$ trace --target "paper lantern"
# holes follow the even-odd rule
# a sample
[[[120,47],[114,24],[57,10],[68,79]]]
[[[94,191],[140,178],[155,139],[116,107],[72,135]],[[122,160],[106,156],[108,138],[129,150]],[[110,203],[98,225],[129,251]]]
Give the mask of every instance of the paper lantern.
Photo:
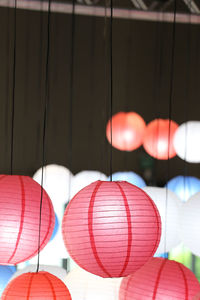
[[[59,279],[55,276],[47,272],[41,271],[37,273],[25,273],[17,277],[10,282],[7,286],[2,295],[1,300],[57,300],[55,299],[64,300],[71,300],[70,294],[65,284]]]
[[[45,265],[41,265],[40,263],[39,267],[39,271],[44,271],[52,274],[64,282],[67,274],[67,271],[63,268],[57,266]],[[18,277],[23,274],[26,273],[32,273],[36,272],[37,268],[37,267],[36,263],[35,265],[29,265],[26,267],[22,269],[17,270],[14,274],[11,279],[13,280],[14,278]]]
[[[7,285],[9,281],[13,275],[16,271],[16,267],[14,266],[4,266],[0,265],[0,296]]]
[[[156,254],[162,254],[169,251],[180,243],[178,228],[179,222],[179,216],[180,212],[178,202],[180,202],[179,198],[171,191],[165,188],[153,187],[143,187],[144,191],[149,195],[156,205],[158,210],[161,217],[162,226],[162,230],[160,243],[156,252]]]
[[[200,290],[200,286],[197,279],[193,273],[187,268],[183,265],[177,262],[168,260],[163,258],[152,258],[139,270],[133,274],[123,279],[120,288],[119,296],[119,300],[176,300],[193,300],[193,298]]]
[[[145,187],[146,185],[146,184],[142,177],[135,173],[131,171],[127,172],[117,172],[112,174],[112,180],[115,181],[126,181],[141,188]]]
[[[134,112],[130,112],[128,113],[124,112],[120,112],[112,116],[112,146],[122,151],[132,151],[140,147],[143,141],[143,138],[146,125],[142,117],[138,114]],[[109,142],[110,144],[111,142],[111,122],[109,119],[106,129],[106,135]]]
[[[122,278],[103,278],[92,274],[80,268],[76,268],[67,274],[65,282],[70,292],[71,296],[73,300],[114,300],[118,299],[119,288]]]
[[[71,179],[71,198],[83,188],[90,184],[91,183],[98,180],[107,181],[107,176],[104,174],[98,171],[85,170],[78,173]]]
[[[58,232],[59,224],[58,218],[56,214],[55,215],[55,223],[52,235],[50,241],[52,241],[55,237]]]
[[[127,182],[114,182],[96,181],[83,189],[72,199],[67,207],[63,218],[62,227],[63,238],[69,254],[76,263],[85,270],[102,277],[119,277],[127,275],[141,267],[155,252],[159,244],[161,228],[160,217],[155,205],[148,195],[141,189]]]
[[[164,160],[166,160],[175,156],[176,154],[173,144],[174,135],[178,127],[178,124],[171,120],[171,121],[163,119],[155,119],[148,124],[146,128],[143,144],[144,148],[148,154],[157,159]],[[170,131],[169,129],[170,126]]]
[[[180,232],[181,238],[185,246],[189,248],[192,253],[198,256],[200,256],[200,240],[199,236],[200,220],[200,192],[198,192],[190,198],[187,202],[182,205],[180,212]]]
[[[199,163],[200,161],[200,121],[188,121],[188,122],[181,124],[176,132],[175,136],[174,137],[174,147],[177,154],[180,158],[187,161],[191,163]]]
[[[200,179],[197,178],[192,176],[177,176],[168,181],[167,185],[166,183],[167,188],[174,192],[182,201],[186,202],[191,196],[200,191]]]
[[[12,264],[16,264],[29,259],[37,254],[38,250],[39,226],[41,191],[41,186],[28,176],[6,175],[1,175],[0,178],[0,254],[0,264],[5,265]],[[41,215],[41,225],[40,246],[42,250],[50,239],[53,231],[55,218],[52,204],[50,199],[44,189],[43,194],[42,208]]]

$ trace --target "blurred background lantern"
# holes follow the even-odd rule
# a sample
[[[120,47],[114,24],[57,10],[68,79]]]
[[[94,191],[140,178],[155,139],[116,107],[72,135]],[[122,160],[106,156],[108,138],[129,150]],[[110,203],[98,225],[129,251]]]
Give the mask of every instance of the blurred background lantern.
[[[7,286],[2,295],[2,300],[30,300],[34,299],[41,300],[53,300],[57,299],[62,300],[71,300],[70,294],[66,286],[60,279],[53,275],[47,272],[42,271],[35,273],[25,273],[13,279]]]
[[[112,116],[112,146],[119,150],[124,151],[132,151],[136,149],[142,145],[144,133],[146,125],[145,122],[142,117],[138,114],[134,112],[120,112]],[[106,131],[106,135],[109,142],[110,144],[111,142],[111,121],[109,120],[107,124]]]
[[[65,282],[70,292],[72,299],[75,300],[117,300],[118,298],[119,288],[122,278],[103,278],[90,273],[80,268],[76,268],[69,272],[66,277]]]
[[[117,172],[112,174],[112,180],[115,181],[126,181],[130,183],[139,187],[140,188],[142,188],[146,186],[146,184],[142,177],[135,173],[131,171],[127,171],[125,172]]]
[[[139,269],[155,252],[159,244],[161,231],[161,226],[159,213],[154,203],[148,195],[141,189],[127,182],[118,182],[96,181],[83,189],[72,199],[67,207],[63,218],[62,229],[64,242],[69,254],[72,258],[79,266],[92,273],[104,277],[118,277],[125,276]]]
[[[189,248],[192,253],[198,256],[200,256],[200,240],[199,236],[200,220],[200,214],[199,216],[200,208],[200,192],[198,192],[190,198],[187,202],[182,205],[180,212],[180,232],[181,238],[185,246]]]
[[[181,124],[176,132],[174,139],[174,147],[177,154],[180,158],[187,161],[187,162],[194,163],[199,163],[200,161],[200,121],[188,121],[188,122]]]
[[[41,190],[41,186],[31,178],[27,176],[5,175],[1,175],[0,178],[0,245],[1,243],[0,252],[0,264],[16,264],[29,259],[37,254],[38,250],[39,228],[40,210]],[[43,197],[41,215],[41,224],[40,247],[42,250],[50,239],[54,228],[55,216],[51,201],[44,189],[43,191]]]
[[[165,188],[153,187],[148,186],[143,189],[151,198],[154,202],[159,212],[161,217],[162,229],[161,238],[156,254],[162,254],[169,251],[180,243],[178,228],[179,222],[179,214],[180,214],[178,202],[180,201],[178,197],[171,191]]]
[[[152,258],[139,270],[133,274],[123,279],[120,288],[119,296],[119,300],[148,300],[152,299],[157,300],[165,300],[169,299],[178,300],[184,299],[193,300],[193,298],[200,290],[200,286],[198,281],[194,274],[187,268],[181,264],[177,262],[168,260],[163,258]]]
[[[9,281],[13,275],[16,271],[16,267],[14,266],[4,266],[0,265],[0,296],[1,296],[3,291],[7,285]]]
[[[197,178],[192,176],[176,176],[168,181],[166,185],[167,188],[175,193],[182,201],[186,202],[191,196],[200,191],[200,179]]]
[[[147,153],[153,157],[157,159],[164,160],[166,160],[175,156],[176,154],[173,144],[174,135],[178,127],[178,124],[171,120],[170,122],[168,119],[155,119],[148,124],[146,128],[143,142],[143,146]]]
[[[55,237],[58,232],[59,227],[59,223],[57,215],[55,213],[55,223],[52,235],[51,236],[50,242],[51,241],[52,241]]]

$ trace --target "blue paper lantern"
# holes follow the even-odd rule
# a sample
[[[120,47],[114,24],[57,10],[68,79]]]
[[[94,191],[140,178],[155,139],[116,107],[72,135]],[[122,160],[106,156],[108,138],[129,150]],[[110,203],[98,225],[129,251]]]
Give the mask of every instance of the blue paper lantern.
[[[177,176],[168,181],[168,182],[166,185],[166,187],[175,193],[182,201],[186,202],[191,196],[200,191],[200,179],[190,176]]]
[[[139,187],[140,188],[142,188],[146,186],[146,184],[142,177],[131,171],[127,171],[129,172],[117,172],[112,174],[112,180],[115,181],[126,181],[130,183]]]
[[[55,215],[55,223],[54,228],[50,241],[53,240],[57,233],[58,232],[59,224],[58,218],[56,214]]]
[[[16,271],[16,267],[14,266],[0,265],[0,296],[2,295],[3,291],[4,290],[8,283],[8,282]]]

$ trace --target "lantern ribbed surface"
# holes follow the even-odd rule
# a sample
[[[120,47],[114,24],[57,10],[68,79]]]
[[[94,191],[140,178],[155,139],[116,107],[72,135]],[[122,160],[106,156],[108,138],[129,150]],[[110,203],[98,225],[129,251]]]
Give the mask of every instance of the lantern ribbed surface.
[[[5,265],[17,264],[30,258],[37,254],[38,250],[39,226],[40,210],[41,186],[28,176],[2,175],[0,177],[0,256],[0,264],[7,264]],[[41,229],[40,244],[41,250],[45,246],[50,239],[54,228],[55,216],[52,204],[50,199],[46,192],[43,189],[43,197],[41,217]]]
[[[37,273],[25,273],[17,277],[10,282],[4,291],[2,295],[1,300],[71,300],[71,296],[65,284],[59,279],[55,276],[45,271],[42,271]]]
[[[125,181],[117,182],[96,181],[83,189],[75,195],[67,207],[63,218],[62,229],[63,237],[68,253],[79,266],[90,272],[103,277],[119,277],[128,275],[141,267],[148,259],[154,255],[160,241],[161,227],[160,217],[157,208],[149,196],[141,189]]]
[[[171,121],[163,119],[156,119],[152,121],[146,126],[146,128],[143,142],[143,146],[147,153],[153,157],[157,159],[164,160],[166,160],[175,156],[176,152],[173,143],[175,133],[178,128],[178,124],[171,120]]]
[[[112,116],[112,146],[122,151],[132,151],[136,149],[142,145],[146,124],[142,117],[138,114],[134,112],[120,112]],[[109,142],[110,144],[111,142],[111,121],[109,120],[107,124],[106,131],[106,135]]]
[[[194,298],[200,290],[200,286],[198,281],[194,274],[190,270],[180,263],[162,258],[152,258],[139,270],[133,274],[123,279],[120,288],[119,296],[119,300],[186,300],[193,300]]]

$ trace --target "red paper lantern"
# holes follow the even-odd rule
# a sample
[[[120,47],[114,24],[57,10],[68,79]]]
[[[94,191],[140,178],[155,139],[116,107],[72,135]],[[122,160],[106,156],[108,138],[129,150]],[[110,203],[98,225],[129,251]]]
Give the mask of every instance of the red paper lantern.
[[[63,237],[67,250],[76,263],[84,269],[90,272],[103,277],[118,277],[125,276],[139,269],[149,258],[153,256],[158,246],[160,240],[161,228],[160,217],[157,208],[149,196],[141,189],[125,181],[114,182],[102,181],[96,181],[86,187],[76,194],[67,207],[63,218],[62,229]]]
[[[112,146],[122,151],[131,151],[141,146],[143,141],[143,137],[145,130],[146,125],[142,117],[138,114],[134,112],[124,113],[126,112],[119,112],[112,117]],[[106,130],[106,135],[109,142],[110,144],[111,142],[111,122],[109,119]]]
[[[17,264],[30,258],[37,254],[38,250],[39,226],[40,208],[41,190],[41,186],[28,176],[4,175],[0,175],[0,255],[0,264]],[[51,200],[45,191],[43,191],[43,198],[41,220],[41,227],[40,244],[41,250],[45,246],[50,239],[54,228],[55,216]]]
[[[143,146],[147,153],[155,158],[162,160],[166,160],[175,156],[176,154],[173,144],[174,134],[178,127],[178,124],[171,120],[172,121],[161,119],[155,119],[147,125],[144,137]],[[169,124],[170,126],[170,131],[169,128]]]
[[[53,275],[47,272],[42,271],[37,273],[25,273],[17,277],[10,282],[7,286],[2,295],[1,299],[4,300],[57,300],[55,299],[62,300],[71,300],[70,294],[66,286],[60,279]]]
[[[151,258],[141,269],[127,277],[123,279],[120,288],[119,296],[119,300],[162,300],[193,300],[195,296],[200,290],[200,286],[198,281],[194,274],[190,270],[180,263],[162,258]]]

